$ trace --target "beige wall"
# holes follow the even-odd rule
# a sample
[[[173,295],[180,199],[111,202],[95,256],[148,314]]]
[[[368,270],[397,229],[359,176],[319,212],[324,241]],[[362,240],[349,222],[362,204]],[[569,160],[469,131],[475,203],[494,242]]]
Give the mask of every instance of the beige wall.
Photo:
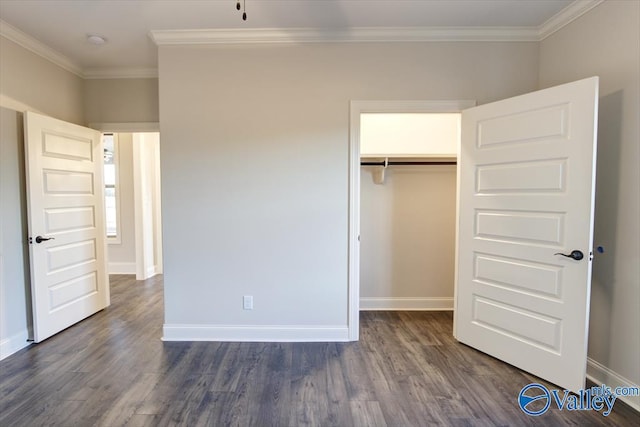
[[[158,122],[158,78],[137,78],[135,79],[89,79],[84,82],[85,119],[87,124],[94,123],[119,123],[142,122]]]
[[[637,385],[640,381],[640,257],[640,67],[640,1],[606,1],[542,42],[540,46],[540,86],[546,87],[594,75],[600,75],[600,89],[595,230],[595,244],[605,246],[606,252],[594,258],[589,343],[589,357]],[[601,378],[604,372],[596,372]]]
[[[456,166],[433,166],[390,166],[385,172],[384,184],[380,185],[373,182],[370,168],[363,168],[361,175],[360,286],[361,308],[453,308],[456,202]]]
[[[120,211],[120,243],[109,243],[108,248],[109,273],[135,273],[136,254],[135,235],[134,196],[133,169],[133,142],[131,133],[118,133],[118,175]]]
[[[0,358],[25,345],[31,323],[30,290],[27,237],[26,208],[26,198],[22,114],[10,109],[0,107],[0,306]]]
[[[63,69],[43,58],[0,36],[0,105],[21,112],[27,109],[49,115],[56,118],[78,124],[84,124],[83,94],[83,79],[78,76]]]
[[[236,325],[347,326],[347,244],[349,100],[406,100],[475,99],[482,103],[531,91],[537,86],[538,52],[537,43],[424,43],[390,44],[369,43],[365,44],[313,44],[297,46],[160,47],[160,107],[165,265],[165,325]],[[254,295],[255,310],[242,311],[242,295]]]

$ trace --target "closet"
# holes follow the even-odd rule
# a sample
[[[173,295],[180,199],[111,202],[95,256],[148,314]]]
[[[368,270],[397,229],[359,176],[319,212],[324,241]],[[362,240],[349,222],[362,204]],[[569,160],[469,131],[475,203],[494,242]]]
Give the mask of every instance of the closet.
[[[448,310],[453,308],[456,204],[456,164],[460,133],[460,113],[361,113],[360,118],[360,310]]]

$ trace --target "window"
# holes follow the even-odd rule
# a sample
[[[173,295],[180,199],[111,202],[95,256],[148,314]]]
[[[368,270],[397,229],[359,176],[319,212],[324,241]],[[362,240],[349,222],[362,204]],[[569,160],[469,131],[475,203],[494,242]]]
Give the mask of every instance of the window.
[[[120,243],[119,199],[118,176],[118,142],[117,135],[109,133],[103,134],[104,162],[105,207],[106,210],[105,214],[107,239],[109,243]]]

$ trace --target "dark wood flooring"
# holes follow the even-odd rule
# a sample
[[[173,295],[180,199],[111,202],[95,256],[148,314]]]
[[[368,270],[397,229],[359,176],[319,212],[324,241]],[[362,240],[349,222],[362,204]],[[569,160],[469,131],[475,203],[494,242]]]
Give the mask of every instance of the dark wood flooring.
[[[40,344],[31,346],[0,362],[0,426],[155,426],[179,425],[190,426],[308,426],[524,426],[528,425],[619,426],[640,426],[640,415],[618,400],[609,418],[595,411],[569,412],[553,408],[538,418],[522,413],[517,404],[517,395],[523,386],[538,379],[456,342],[452,337],[452,314],[448,312],[362,312],[361,317],[361,340],[356,343],[274,343],[162,342],[163,304],[162,277],[137,282],[130,276],[112,276],[112,306]]]

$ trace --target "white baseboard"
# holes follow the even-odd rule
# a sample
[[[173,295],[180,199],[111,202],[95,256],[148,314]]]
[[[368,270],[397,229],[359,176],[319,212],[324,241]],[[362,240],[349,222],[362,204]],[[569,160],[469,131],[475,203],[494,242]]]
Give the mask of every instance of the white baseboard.
[[[148,269],[148,278],[153,277],[153,276],[162,274],[162,267],[159,265],[154,265]]]
[[[587,378],[594,382],[597,385],[605,384],[613,390],[617,387],[625,387],[638,389],[639,385],[634,383],[591,358],[587,358]],[[617,398],[636,410],[640,412],[640,396],[618,396]]]
[[[136,262],[108,262],[108,270],[109,274],[136,274]]]
[[[253,342],[342,342],[349,341],[348,326],[259,326],[253,325],[239,326],[192,325],[178,324],[164,324],[162,341],[230,341]]]
[[[155,265],[151,266],[150,266],[145,269],[143,269],[143,276],[139,275],[136,270],[133,274],[136,274],[136,280],[146,280],[158,274],[162,274],[162,270],[159,266]]]
[[[146,277],[148,278],[152,277],[157,274],[156,271],[156,266],[154,265],[149,267],[148,266],[146,273]]]
[[[30,345],[31,343],[27,341],[29,337],[29,334],[27,330],[23,331],[0,341],[0,360],[2,360],[9,356],[26,347]]]
[[[360,297],[360,310],[374,310],[405,311],[445,311],[453,310],[454,304],[454,299],[446,297],[424,298],[402,297]]]

